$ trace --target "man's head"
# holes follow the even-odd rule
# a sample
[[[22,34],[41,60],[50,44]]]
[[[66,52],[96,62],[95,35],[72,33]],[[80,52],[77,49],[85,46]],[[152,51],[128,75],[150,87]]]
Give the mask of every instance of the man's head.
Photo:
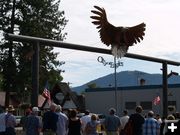
[[[54,103],[52,103],[50,107],[50,110],[54,112],[55,112],[57,105]]]
[[[97,115],[96,114],[92,114],[91,119],[92,121],[96,121],[97,119]]]
[[[128,111],[126,110],[124,110],[123,113],[124,116],[128,115]]]
[[[29,107],[27,110],[26,108],[25,115],[27,116],[32,113],[32,111]]]
[[[38,114],[40,110],[39,111],[38,107],[33,107],[32,110],[33,115],[34,114]]]
[[[156,119],[159,119],[160,117],[160,115],[158,114],[156,114]]]
[[[70,118],[75,118],[77,115],[77,111],[74,109],[73,108],[70,112]]]
[[[86,110],[85,113],[85,115],[89,115],[90,111],[88,110]]]
[[[14,113],[15,111],[14,107],[12,106],[14,105],[9,105],[7,109],[6,109],[8,113]]]
[[[154,116],[154,112],[153,111],[149,111],[148,113],[148,117],[151,118]]]
[[[109,114],[112,115],[113,115],[117,112],[116,111],[114,108],[110,108],[109,110]]]
[[[137,113],[141,113],[143,109],[142,110],[142,106],[137,106],[135,110],[136,110]]]
[[[62,110],[62,109],[61,105],[57,105],[56,110],[56,112],[61,112]]]

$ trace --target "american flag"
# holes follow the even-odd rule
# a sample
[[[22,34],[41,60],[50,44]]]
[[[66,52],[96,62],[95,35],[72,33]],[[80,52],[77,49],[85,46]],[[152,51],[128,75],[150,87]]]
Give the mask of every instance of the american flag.
[[[49,100],[51,100],[51,97],[50,92],[47,87],[47,84],[43,91],[42,95]]]
[[[153,101],[154,106],[155,105],[159,105],[160,103],[160,96],[156,96],[154,100]]]

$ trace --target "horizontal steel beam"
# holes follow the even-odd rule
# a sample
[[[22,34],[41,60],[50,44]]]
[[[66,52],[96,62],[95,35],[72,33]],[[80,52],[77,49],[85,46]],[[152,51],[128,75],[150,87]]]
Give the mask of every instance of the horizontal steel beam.
[[[40,45],[46,45],[56,47],[64,48],[68,49],[72,49],[84,51],[94,52],[96,53],[111,54],[111,50],[99,48],[86,46],[76,44],[68,43],[60,41],[59,41],[48,39],[41,38],[28,36],[18,35],[6,33],[5,36],[5,37],[7,40],[11,40],[15,41],[20,42],[37,43],[38,41]],[[155,62],[160,63],[166,63],[170,65],[180,66],[180,62],[177,62],[169,60],[163,59],[152,57],[141,55],[129,53],[128,53],[124,56],[126,57],[135,59],[139,59],[142,60]]]

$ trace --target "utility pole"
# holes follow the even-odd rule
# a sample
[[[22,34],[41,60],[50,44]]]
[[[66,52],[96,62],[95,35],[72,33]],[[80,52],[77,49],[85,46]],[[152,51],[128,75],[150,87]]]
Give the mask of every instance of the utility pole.
[[[118,113],[119,113],[118,105],[118,101],[117,98],[118,100],[117,93],[117,69],[119,66],[123,66],[123,62],[118,61],[117,63],[116,59],[117,59],[115,55],[114,58],[114,62],[106,62],[102,56],[99,56],[97,60],[99,60],[97,61],[101,63],[105,66],[108,65],[112,68],[114,68],[114,85],[115,91],[114,89],[115,94],[114,92],[115,106],[115,108]],[[121,99],[123,98],[121,97],[120,97]],[[122,109],[121,110],[122,112]]]

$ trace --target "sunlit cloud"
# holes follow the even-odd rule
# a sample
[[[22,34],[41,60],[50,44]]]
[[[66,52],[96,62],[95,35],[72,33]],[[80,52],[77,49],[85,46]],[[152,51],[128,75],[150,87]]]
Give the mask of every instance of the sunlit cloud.
[[[102,48],[111,49],[105,45],[101,43],[98,32],[94,25],[91,22],[90,15],[94,5],[97,5],[105,8],[107,13],[108,19],[111,23],[117,26],[132,26],[142,22],[146,23],[146,28],[144,40],[140,43],[134,46],[130,47],[128,52],[143,55],[160,58],[168,59],[176,61],[180,61],[180,54],[179,56],[180,48],[179,42],[180,20],[180,1],[178,0],[136,0],[109,0],[103,1],[91,0],[87,1],[81,0],[73,1],[75,0],[62,0],[61,3],[60,8],[65,11],[65,16],[69,21],[65,29],[68,34],[66,42],[88,46],[98,47]],[[62,49],[54,49],[60,51],[59,59],[67,62],[63,67],[66,71],[64,74],[64,80],[66,81],[73,82],[73,86],[81,85],[97,77],[97,78],[110,73],[113,73],[113,69],[104,66],[97,62],[97,57],[101,55],[108,61],[113,61],[113,56],[74,50]],[[141,70],[146,72],[157,73],[162,72],[158,69],[162,66],[159,64],[152,63],[131,59],[124,58],[125,65],[117,70],[119,72],[123,70]],[[179,68],[176,67],[174,68],[180,72]],[[155,68],[151,68],[152,65]]]

